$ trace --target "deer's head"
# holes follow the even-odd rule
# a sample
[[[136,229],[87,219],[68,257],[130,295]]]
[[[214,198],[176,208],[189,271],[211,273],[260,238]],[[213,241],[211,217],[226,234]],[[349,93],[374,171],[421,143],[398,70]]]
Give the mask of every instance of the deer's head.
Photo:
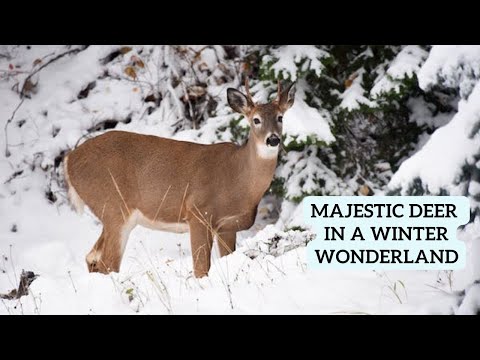
[[[233,110],[245,116],[249,122],[251,130],[249,141],[254,141],[256,145],[259,156],[266,158],[276,158],[281,140],[282,133],[283,117],[285,113],[294,103],[295,91],[295,82],[282,87],[280,80],[278,83],[277,99],[265,104],[255,103],[250,95],[248,83],[248,78],[245,83],[246,91],[246,95],[236,89],[230,88],[227,91],[228,103]]]

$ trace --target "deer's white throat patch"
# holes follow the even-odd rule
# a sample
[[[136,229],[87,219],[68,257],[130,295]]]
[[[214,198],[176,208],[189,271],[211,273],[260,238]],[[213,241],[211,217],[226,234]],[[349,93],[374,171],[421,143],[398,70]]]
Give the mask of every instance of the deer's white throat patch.
[[[257,153],[260,158],[267,159],[273,159],[277,157],[278,155],[279,150],[279,146],[271,146],[264,144],[260,144],[256,144],[257,149]]]

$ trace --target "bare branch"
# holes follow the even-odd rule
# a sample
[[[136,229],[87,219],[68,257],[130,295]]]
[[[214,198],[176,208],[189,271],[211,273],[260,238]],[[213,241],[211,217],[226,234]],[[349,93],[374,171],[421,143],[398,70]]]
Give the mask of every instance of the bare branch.
[[[81,48],[77,48],[69,50],[54,57],[39,67],[30,74],[24,81],[21,92],[20,93],[20,97],[23,98],[25,97],[26,88],[25,87],[26,84],[31,84],[31,78],[40,71],[54,62],[66,56],[66,55],[75,54],[86,49],[88,46],[87,44],[85,47]]]
[[[17,112],[23,103],[25,99],[23,98],[19,103],[13,112],[11,116],[7,121],[4,128],[5,138],[5,156],[8,157],[11,155],[9,149],[7,129],[9,124],[13,121]]]

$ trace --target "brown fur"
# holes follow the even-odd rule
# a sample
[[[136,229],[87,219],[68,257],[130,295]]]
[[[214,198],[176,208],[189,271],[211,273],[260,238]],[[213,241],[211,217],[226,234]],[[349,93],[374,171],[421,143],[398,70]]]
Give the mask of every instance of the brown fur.
[[[278,101],[265,105],[253,105],[246,115],[251,122],[254,114],[259,114],[263,120],[262,130],[252,128],[248,143],[242,146],[229,143],[206,145],[120,131],[111,131],[85,142],[65,157],[65,173],[70,195],[78,195],[77,201],[83,201],[104,225],[102,234],[87,257],[88,270],[106,273],[119,270],[124,250],[130,231],[137,225],[182,232],[187,225],[190,232],[195,277],[208,275],[213,237],[217,236],[221,257],[235,250],[236,231],[247,229],[253,225],[258,204],[271,182],[278,158],[263,158],[257,155],[257,145],[265,140],[261,137],[271,131],[278,131],[277,116],[281,111]]]

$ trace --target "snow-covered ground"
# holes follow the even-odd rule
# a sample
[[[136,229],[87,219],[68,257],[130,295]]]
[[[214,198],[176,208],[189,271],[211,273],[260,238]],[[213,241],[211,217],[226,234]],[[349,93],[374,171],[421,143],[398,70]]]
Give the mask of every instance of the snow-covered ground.
[[[292,313],[297,314],[397,314],[409,313],[444,314],[458,312],[458,297],[454,294],[471,283],[478,265],[469,258],[467,269],[458,272],[396,271],[392,272],[312,270],[307,269],[305,248],[294,232],[289,234],[295,245],[283,250],[257,256],[282,229],[287,220],[281,218],[277,224],[268,216],[273,205],[267,200],[261,203],[256,223],[251,230],[240,233],[236,252],[219,260],[216,254],[208,277],[200,279],[193,278],[188,234],[181,235],[136,228],[131,234],[120,272],[108,275],[87,273],[85,257],[101,232],[101,225],[88,211],[82,216],[75,213],[65,201],[65,191],[55,180],[63,175],[55,160],[62,150],[74,147],[78,140],[94,125],[112,119],[131,121],[116,127],[126,130],[212,143],[217,128],[231,121],[231,113],[221,111],[199,130],[186,128],[175,134],[172,130],[182,117],[174,103],[180,96],[165,97],[158,109],[149,114],[144,98],[152,92],[151,84],[161,84],[161,75],[152,68],[158,48],[143,48],[150,56],[141,67],[135,57],[142,57],[134,49],[105,66],[99,60],[109,55],[115,48],[92,46],[72,57],[66,55],[31,78],[34,86],[31,96],[23,101],[11,122],[5,125],[21,101],[14,84],[22,84],[28,74],[67,49],[58,46],[13,49],[10,59],[0,58],[0,78],[0,251],[0,295],[17,287],[21,270],[33,271],[40,276],[33,281],[28,295],[16,300],[0,299],[0,314],[207,314],[211,313],[254,314]],[[313,129],[309,125],[311,109],[302,101],[297,111],[290,114],[292,122],[296,116],[305,116],[292,131]],[[479,243],[472,240],[479,234],[480,225],[476,222],[458,235],[470,249]],[[314,136],[330,141],[334,139],[326,122],[317,114]],[[208,89],[219,102],[225,102],[225,86],[210,84]],[[215,66],[212,52],[203,51],[203,63],[210,68]],[[95,86],[87,97],[78,97],[79,93],[95,80]],[[129,65],[136,68],[136,79],[132,82],[125,70]],[[289,223],[298,225],[299,218],[290,216]],[[160,52],[156,58],[168,59],[168,55]],[[210,78],[214,78],[220,70],[215,67]],[[46,197],[57,197],[56,203],[50,203]],[[219,136],[227,140],[230,135],[227,131]],[[107,68],[111,76],[101,76]],[[290,214],[298,215],[298,211],[291,209]],[[298,185],[292,184],[292,194]],[[298,136],[313,134],[293,133]]]
[[[120,273],[105,275],[88,273],[84,258],[102,229],[88,212],[81,218],[67,207],[47,204],[44,198],[35,193],[30,193],[17,202],[11,198],[0,201],[2,215],[0,239],[0,293],[4,293],[16,287],[21,269],[33,271],[40,276],[32,283],[29,295],[17,300],[1,300],[0,314],[117,314],[208,314],[212,313],[253,314],[293,313],[298,314],[393,314],[410,313],[446,314],[456,310],[458,298],[449,294],[454,290],[463,289],[468,282],[468,274],[455,273],[451,279],[448,272],[404,271],[389,272],[359,271],[332,271],[310,270],[306,267],[305,247],[299,247],[280,256],[248,257],[241,251],[251,247],[254,241],[251,237],[257,229],[241,235],[240,249],[233,254],[214,261],[209,277],[198,280],[193,277],[188,234],[180,235],[137,228],[132,232]],[[14,223],[18,232],[9,231]],[[268,237],[269,231],[258,236]]]

